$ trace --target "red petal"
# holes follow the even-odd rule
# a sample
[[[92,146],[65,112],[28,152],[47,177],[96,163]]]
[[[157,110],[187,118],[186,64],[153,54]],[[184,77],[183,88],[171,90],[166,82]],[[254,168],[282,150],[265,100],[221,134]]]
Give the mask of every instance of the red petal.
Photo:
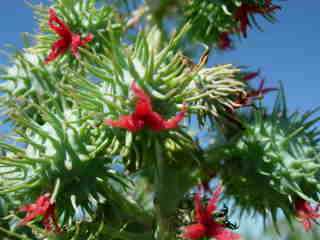
[[[42,220],[42,224],[45,228],[47,231],[51,231],[52,229],[52,225],[49,218],[47,218],[49,217],[45,218]]]
[[[152,106],[150,98],[135,82],[132,82],[131,88],[135,95],[138,99],[136,105],[135,113],[134,114],[139,118],[144,118],[150,115],[152,119],[152,116],[151,116],[153,113]]]
[[[79,48],[79,47],[83,46],[87,43],[91,41],[93,39],[93,35],[91,34],[88,35],[85,39],[81,39],[81,36],[78,34],[72,34],[72,38],[71,49],[72,54],[77,58],[79,58],[79,52],[78,54]]]
[[[260,71],[255,71],[257,72],[253,72],[248,74],[243,77],[244,82],[245,81],[249,81],[257,77],[260,73]]]
[[[192,224],[194,225],[187,226],[183,228],[182,238],[187,239],[195,240],[198,239],[202,238],[206,236],[206,227],[204,225],[200,224]]]
[[[218,44],[218,48],[222,50],[225,50],[231,48],[231,40],[229,36],[229,33],[227,32],[223,32],[219,35]]]
[[[148,116],[153,114],[152,106],[151,103],[146,101],[142,100],[139,99],[136,104],[135,111],[134,113],[137,118],[141,118],[142,119]]]
[[[185,116],[186,112],[187,112],[187,108],[184,106],[181,112],[176,116],[166,121],[165,121],[164,125],[165,123],[165,129],[170,129],[177,128],[179,123],[182,121]]]
[[[50,201],[50,195],[51,194],[47,193],[43,195],[42,195],[37,199],[36,204],[39,205],[45,205],[43,204],[48,205],[46,204],[52,205]]]
[[[40,216],[39,214],[35,212],[30,212],[32,213],[29,213],[23,218],[19,224],[21,225],[25,225],[29,222],[30,222],[37,217]]]
[[[215,211],[217,209],[217,205],[219,200],[219,198],[222,192],[222,187],[220,184],[215,191],[212,195],[212,196],[208,203],[207,208],[206,210],[208,215],[211,215],[213,211]]]
[[[156,131],[162,131],[166,129],[165,125],[165,121],[158,113],[154,112],[150,112],[145,118],[145,123],[151,130]]]
[[[277,10],[281,10],[281,6],[277,5],[273,5],[272,2],[272,0],[265,0],[265,13],[269,13],[274,11]]]
[[[247,36],[247,29],[249,25],[249,21],[247,16],[245,16],[245,17],[241,19],[240,26],[240,30],[244,37],[245,39]]]
[[[275,88],[264,88],[264,80],[263,78],[260,82],[259,87],[258,89],[253,91],[249,92],[243,101],[245,104],[243,105],[247,105],[258,98],[259,98],[272,91],[276,91],[279,89]]]
[[[19,211],[24,212],[34,211],[36,209],[36,205],[34,204],[28,204],[24,206],[22,206],[19,210]]]
[[[194,201],[195,209],[195,217],[196,221],[202,224],[206,224],[207,220],[206,212],[205,212],[201,202],[201,197],[199,192],[198,191],[195,195]]]
[[[76,34],[73,34],[72,39],[71,48],[71,52],[73,55],[74,56],[77,58],[79,57],[79,47],[81,43],[81,39],[80,35]]]
[[[265,88],[260,91],[262,96],[263,95],[264,95],[272,91],[278,91],[278,88]]]
[[[46,64],[54,60],[59,56],[64,54],[67,50],[69,46],[69,42],[68,44],[64,39],[59,39],[61,40],[57,40],[52,46],[51,51],[45,61]]]
[[[52,9],[49,9],[49,19],[48,24],[51,29],[57,33],[60,37],[65,39],[69,41],[71,41],[72,33],[69,28],[62,20],[58,18],[56,13],[54,9],[50,8]]]
[[[85,38],[81,40],[80,46],[82,46],[92,41],[94,37],[94,35],[90,33],[85,37]]]
[[[137,83],[133,81],[131,87],[132,90],[137,98],[142,101],[147,102],[151,104],[151,102],[150,97],[136,84]]]
[[[241,238],[242,237],[238,234],[236,234],[228,230],[224,229],[220,231],[219,232],[214,234],[215,235],[210,235],[210,236],[215,238],[217,240],[237,240]]]
[[[260,92],[263,88],[265,83],[265,79],[261,79],[258,90]]]
[[[241,32],[246,39],[247,35],[247,27],[249,26],[248,9],[248,4],[242,4],[242,6],[238,8],[235,14],[235,20],[239,22],[240,22],[240,29],[237,31],[240,31],[240,34]]]
[[[135,132],[143,128],[144,124],[142,121],[136,120],[131,116],[133,115],[123,115],[125,116],[121,116],[119,120],[111,120],[109,119],[105,120],[105,124],[113,127],[117,127],[126,129],[132,132]]]
[[[310,231],[312,228],[312,223],[310,219],[305,219],[301,221],[304,227],[305,231]]]

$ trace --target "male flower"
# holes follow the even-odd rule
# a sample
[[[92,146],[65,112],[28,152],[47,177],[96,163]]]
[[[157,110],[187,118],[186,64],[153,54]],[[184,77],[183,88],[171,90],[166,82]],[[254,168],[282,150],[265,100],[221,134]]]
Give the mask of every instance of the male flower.
[[[244,96],[240,95],[236,101],[235,100],[236,105],[235,108],[245,107],[250,105],[254,100],[261,98],[266,94],[272,91],[275,91],[279,89],[275,88],[265,88],[264,85],[264,79],[262,79],[259,87],[257,90],[253,90],[249,92]],[[253,78],[253,76],[256,76],[256,73],[253,73],[243,77],[247,79],[244,80],[249,80]]]
[[[251,26],[250,20],[250,15],[255,14],[260,14],[264,15],[269,14],[275,11],[276,10],[281,9],[281,7],[277,5],[273,5],[271,0],[265,0],[263,5],[262,6],[258,4],[249,4],[245,3],[240,6],[236,11],[234,17],[237,22],[239,22],[240,26],[238,30],[239,32],[243,34],[244,37],[247,37],[247,30],[249,26]]]

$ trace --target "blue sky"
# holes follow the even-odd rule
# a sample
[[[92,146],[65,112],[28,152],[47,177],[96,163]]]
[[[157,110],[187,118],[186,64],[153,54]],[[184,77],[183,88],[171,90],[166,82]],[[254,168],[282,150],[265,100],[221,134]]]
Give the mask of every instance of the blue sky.
[[[268,23],[263,19],[259,19],[260,24],[263,28],[265,32],[260,32],[256,30],[250,31],[248,38],[238,43],[236,50],[221,54],[212,57],[211,64],[229,63],[250,66],[254,69],[262,69],[262,76],[266,78],[267,84],[272,86],[277,85],[279,80],[284,82],[287,94],[289,107],[293,110],[306,110],[320,105],[319,94],[320,80],[319,76],[320,60],[320,48],[318,44],[320,43],[320,16],[319,12],[320,6],[320,1],[308,1],[308,4],[302,4],[302,1],[282,1],[283,10],[278,15],[278,22],[275,24]],[[31,10],[23,0],[10,0],[1,2],[0,15],[0,50],[7,44],[11,44],[19,48],[22,47],[21,32],[35,32],[37,28]],[[46,0],[30,0],[34,3],[44,3],[49,2]],[[268,96],[266,101],[271,104],[272,96]],[[4,62],[6,58],[0,57],[0,63]]]

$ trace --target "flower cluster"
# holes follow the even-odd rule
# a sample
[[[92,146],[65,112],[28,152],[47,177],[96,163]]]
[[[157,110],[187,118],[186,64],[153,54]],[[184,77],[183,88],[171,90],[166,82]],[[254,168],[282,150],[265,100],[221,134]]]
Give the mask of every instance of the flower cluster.
[[[245,37],[247,37],[247,30],[251,25],[250,21],[249,20],[250,15],[255,14],[260,14],[265,15],[273,12],[277,10],[281,9],[281,7],[277,5],[272,4],[272,0],[264,0],[264,5],[262,6],[257,5],[259,4],[242,4],[236,11],[234,16],[235,20],[240,24],[238,31]]]
[[[266,94],[272,91],[274,91],[278,90],[277,88],[273,88],[271,87],[265,88],[264,85],[265,81],[263,78],[260,82],[260,84],[257,90],[253,90],[249,91],[246,95],[242,96],[239,96],[237,100],[235,102],[238,107],[245,107],[251,105],[252,102],[257,99],[261,98]],[[244,77],[247,79],[252,76],[248,76]],[[253,73],[252,77],[253,75],[256,73]]]

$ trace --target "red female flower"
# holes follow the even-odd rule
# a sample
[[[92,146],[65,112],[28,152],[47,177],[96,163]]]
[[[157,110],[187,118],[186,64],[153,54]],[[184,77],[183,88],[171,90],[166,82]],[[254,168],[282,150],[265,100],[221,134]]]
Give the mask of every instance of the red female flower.
[[[236,11],[234,16],[236,21],[240,22],[240,27],[238,31],[242,33],[244,37],[247,37],[247,30],[248,26],[252,26],[249,20],[249,16],[252,14],[256,14],[256,13],[264,15],[274,12],[276,10],[281,9],[281,7],[277,5],[273,5],[271,0],[265,0],[263,6],[261,6],[257,4],[242,4]]]
[[[195,219],[197,223],[184,227],[181,237],[185,239],[195,240],[200,239],[205,237],[212,238],[219,240],[235,240],[240,239],[240,235],[234,233],[226,229],[225,224],[215,221],[213,213],[217,210],[218,199],[222,191],[222,189],[220,185],[213,194],[206,207],[202,205],[201,201],[200,192],[196,193],[194,201],[195,207]]]
[[[246,74],[242,79],[242,80],[246,82],[251,80],[255,78],[260,75],[260,71],[255,71],[257,72],[251,72]]]
[[[228,32],[223,32],[221,33],[220,33],[218,41],[218,48],[222,50],[226,50],[231,48],[231,40]]]
[[[55,229],[56,232],[60,232],[61,230],[57,223],[55,215],[55,204],[50,201],[50,197],[51,197],[49,193],[42,195],[37,199],[35,203],[26,205],[22,207],[21,207],[19,211],[23,212],[27,212],[26,216],[22,220],[19,224],[24,225],[31,221],[40,216],[42,217],[42,223],[45,228],[48,232],[52,230],[52,225],[54,225]]]
[[[51,48],[51,52],[50,52],[48,57],[45,59],[45,63],[48,63],[54,60],[59,56],[64,54],[69,48],[71,49],[71,53],[77,58],[79,57],[79,48],[89,42],[93,39],[93,34],[89,34],[83,39],[80,38],[82,37],[78,34],[73,33],[69,28],[62,20],[58,18],[56,13],[54,9],[49,9],[49,19],[48,24],[50,28],[60,36],[60,37],[61,38],[54,42]]]
[[[264,88],[264,79],[262,79],[259,87],[257,90],[253,90],[245,95],[246,96],[241,96],[235,101],[236,105],[235,109],[236,108],[248,106],[255,100],[262,97],[269,92],[279,90],[276,88]],[[249,80],[253,78],[253,76],[256,76],[256,73],[252,73],[251,77],[250,75],[245,76],[245,79]]]
[[[117,127],[126,129],[132,132],[135,132],[140,130],[146,126],[147,127],[154,131],[160,131],[172,129],[178,127],[179,122],[184,118],[186,111],[186,107],[183,107],[182,111],[176,116],[168,120],[163,119],[158,113],[153,111],[150,97],[133,81],[131,88],[137,98],[136,106],[135,108],[135,112],[129,115],[125,115],[121,116],[119,120],[111,120],[109,119],[105,120],[105,124],[113,127]]]
[[[296,199],[294,208],[295,206],[296,215],[299,220],[303,225],[305,230],[307,231],[311,230],[312,226],[312,221],[314,221],[319,218],[320,218],[319,207],[320,209],[320,203],[317,207],[313,208],[312,207],[308,202],[301,198],[297,200]]]

